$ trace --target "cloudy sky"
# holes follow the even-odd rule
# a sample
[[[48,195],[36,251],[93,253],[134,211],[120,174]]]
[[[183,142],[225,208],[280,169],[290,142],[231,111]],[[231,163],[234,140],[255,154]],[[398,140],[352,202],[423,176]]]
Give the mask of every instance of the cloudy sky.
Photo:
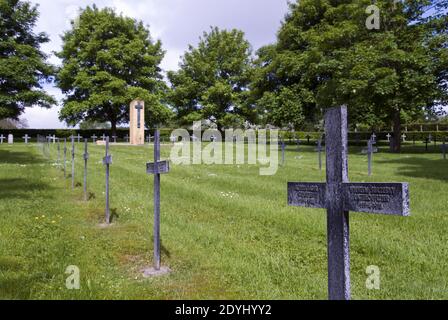
[[[221,28],[237,28],[243,30],[255,50],[264,45],[274,42],[277,32],[288,9],[288,0],[95,0],[30,0],[39,5],[40,17],[35,31],[43,31],[50,35],[51,42],[41,48],[49,54],[54,51],[58,51],[61,47],[60,35],[66,30],[70,28],[70,21],[77,16],[80,7],[95,4],[99,7],[112,7],[125,15],[144,21],[150,28],[153,38],[162,40],[166,54],[162,67],[165,71],[177,69],[180,58],[187,48],[189,44],[196,45],[199,37],[205,31],[209,30],[210,26],[217,26]],[[59,106],[49,110],[34,108],[29,108],[22,118],[27,119],[30,128],[64,128],[64,124],[59,122],[58,117]],[[47,85],[46,90],[60,101],[63,96],[58,89]],[[57,58],[51,55],[50,61],[57,66],[60,62]]]

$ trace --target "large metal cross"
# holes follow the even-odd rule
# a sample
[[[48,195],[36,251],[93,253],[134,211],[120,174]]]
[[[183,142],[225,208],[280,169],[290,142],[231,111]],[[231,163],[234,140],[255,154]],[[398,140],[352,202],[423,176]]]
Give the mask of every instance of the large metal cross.
[[[135,107],[135,108],[137,111],[137,128],[140,129],[141,127],[141,111],[143,110],[143,106],[142,106],[139,101],[138,103]]]
[[[3,144],[4,139],[5,139],[7,138],[2,135],[4,134],[0,135],[0,143]]]
[[[84,138],[81,136],[80,136],[79,132],[78,134],[75,138],[77,139],[77,143],[80,143],[80,140]]]
[[[161,267],[160,244],[160,175],[163,174],[168,173],[170,168],[168,161],[160,161],[160,134],[159,130],[155,130],[154,139],[154,163],[147,163],[147,174],[151,174],[154,175],[154,269],[158,271]]]
[[[347,300],[351,299],[350,280],[350,264],[349,211],[391,215],[410,216],[408,183],[349,183],[347,154],[348,150],[347,119],[347,110],[345,106],[329,109],[326,114],[326,126],[327,183],[288,183],[288,202],[290,206],[295,206],[327,209],[328,265],[328,292],[330,300]]]

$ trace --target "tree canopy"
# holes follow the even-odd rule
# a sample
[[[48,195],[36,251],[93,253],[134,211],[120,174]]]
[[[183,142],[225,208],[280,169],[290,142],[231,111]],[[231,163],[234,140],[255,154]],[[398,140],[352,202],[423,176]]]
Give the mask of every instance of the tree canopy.
[[[372,2],[366,0],[344,1],[322,0],[303,0],[290,4],[290,11],[278,34],[278,41],[275,45],[263,48],[258,52],[259,56],[252,86],[252,94],[258,105],[278,124],[298,126],[305,118],[312,121],[321,117],[325,108],[344,104],[348,105],[352,123],[367,123],[374,127],[376,123],[394,124],[395,147],[399,150],[401,120],[419,117],[424,112],[436,112],[437,106],[447,102],[447,29],[446,0],[408,0],[401,2],[379,0],[375,4],[378,11],[368,9]],[[379,24],[379,29],[368,28],[366,22],[373,17]],[[435,8],[439,14],[432,13]]]
[[[50,38],[44,33],[34,33],[34,28],[39,15],[37,7],[26,1],[10,0],[0,0],[0,119],[8,118],[17,119],[24,112],[25,108],[35,106],[49,108],[57,102],[43,90],[43,83],[51,82],[54,71],[52,66],[46,62],[47,57],[40,49],[41,44],[48,42]]]
[[[112,131],[116,130],[117,125],[129,121],[129,105],[132,100],[139,98],[145,100],[145,108],[147,125],[162,123],[171,117],[171,112],[163,102],[167,89],[161,73],[160,64],[164,56],[161,42],[152,40],[148,29],[140,22],[117,14],[110,8],[99,9],[95,6],[84,8],[77,20],[72,23],[72,28],[63,35],[63,50],[57,54],[62,60],[63,64],[57,75],[57,84],[66,96],[59,118],[72,126],[85,120],[111,123]]]
[[[172,86],[172,91],[169,98],[170,102],[175,109],[179,120],[185,124],[200,120],[210,120],[220,129],[242,125],[247,120],[254,119],[254,113],[246,104],[251,76],[252,63],[251,58],[251,47],[241,30],[221,30],[215,27],[209,33],[205,32],[201,38],[197,47],[190,46],[188,50],[183,57],[180,66],[180,70],[176,72],[169,72],[168,77]]]

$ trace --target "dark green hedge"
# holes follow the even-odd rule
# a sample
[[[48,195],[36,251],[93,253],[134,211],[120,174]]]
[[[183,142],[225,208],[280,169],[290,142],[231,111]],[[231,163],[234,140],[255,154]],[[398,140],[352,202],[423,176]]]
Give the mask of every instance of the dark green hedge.
[[[9,133],[13,134],[16,142],[22,141],[22,137],[26,134],[32,137],[32,141],[36,141],[37,135],[50,136],[56,135],[58,137],[63,138],[70,137],[73,133],[75,136],[79,134],[85,138],[89,138],[95,134],[98,138],[104,134],[111,136],[111,130],[65,130],[43,129],[11,129],[13,130],[0,129],[0,135],[2,134],[6,137]],[[307,144],[308,140],[307,138],[309,135],[310,144],[314,144],[322,135],[322,133],[316,132],[290,132],[283,131],[278,134],[288,143],[295,144],[295,139],[297,138],[301,140],[302,144]],[[429,131],[423,132],[416,131],[412,132],[404,132],[407,136],[407,142],[411,142],[414,140],[417,142],[423,142],[431,134],[434,140],[441,142],[445,137],[448,141],[448,131]],[[355,145],[357,144],[364,145],[367,140],[371,138],[372,132],[349,132],[349,140],[351,145]],[[160,129],[162,141],[169,141],[170,136],[173,129]],[[117,129],[117,136],[119,141],[123,141],[125,136],[130,134],[128,129]],[[376,133],[378,141],[387,141],[387,134],[390,132],[381,132]],[[154,130],[146,130],[145,135],[154,134]],[[269,140],[269,130],[267,133],[267,137]],[[193,133],[190,129],[190,135]]]

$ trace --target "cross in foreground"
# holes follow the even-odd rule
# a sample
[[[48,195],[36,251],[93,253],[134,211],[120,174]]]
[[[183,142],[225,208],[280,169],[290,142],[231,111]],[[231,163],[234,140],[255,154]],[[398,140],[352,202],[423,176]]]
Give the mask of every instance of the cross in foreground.
[[[350,282],[349,211],[390,215],[405,216],[410,216],[409,201],[409,191],[407,183],[349,183],[347,152],[348,148],[347,121],[347,110],[345,106],[329,109],[326,114],[325,124],[326,128],[327,183],[288,183],[288,204],[292,206],[306,207],[327,209],[328,265],[328,291],[330,300],[349,300],[351,297]]]
[[[169,172],[169,162],[165,160],[166,161],[160,161],[160,134],[159,130],[156,130],[154,136],[154,163],[147,163],[147,174],[154,174],[154,270],[156,273],[160,271],[161,267],[160,244],[160,174],[164,174]]]
[[[7,138],[2,135],[4,134],[0,135],[0,143],[3,144],[4,139],[5,139]]]

